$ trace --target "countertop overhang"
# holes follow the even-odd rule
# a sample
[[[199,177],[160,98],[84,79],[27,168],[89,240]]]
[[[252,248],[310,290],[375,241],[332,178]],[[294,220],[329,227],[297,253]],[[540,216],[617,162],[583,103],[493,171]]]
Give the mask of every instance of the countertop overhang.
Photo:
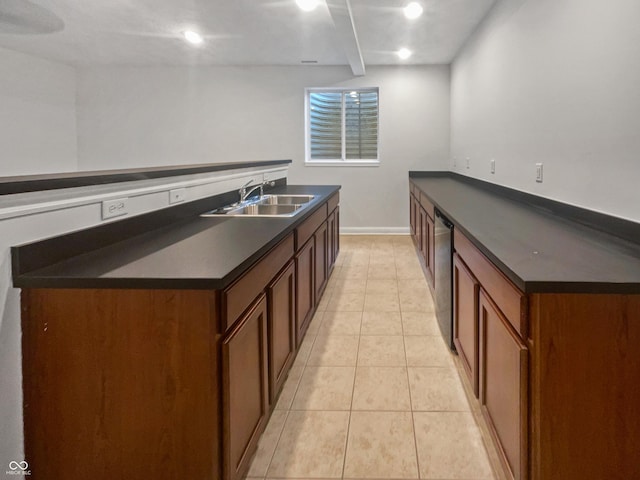
[[[508,197],[490,184],[481,185],[486,182],[471,181],[449,172],[410,172],[410,181],[466,236],[517,286],[525,293],[607,293],[640,294],[640,244],[579,223],[573,219],[553,212],[554,205],[549,206],[539,196],[527,201],[530,196],[517,192],[519,201]],[[634,232],[639,226],[631,222],[622,221],[627,232]],[[621,223],[619,219],[612,219],[612,223]],[[601,218],[603,214],[595,214],[595,218]]]
[[[191,217],[84,254],[76,256],[54,264],[28,272],[16,272],[21,247],[14,247],[14,286],[22,288],[112,288],[165,289],[222,289],[229,285],[250,266],[290,233],[341,188],[337,186],[305,186],[285,185],[274,188],[270,193],[311,194],[317,196],[304,211],[293,217],[283,218]]]
[[[231,170],[242,168],[280,166],[292,164],[292,159],[276,160],[203,164],[180,165],[156,167],[74,172],[68,172],[57,174],[48,174],[6,177],[0,177],[0,195],[16,194],[21,193],[98,185],[163,178],[181,175],[189,175]]]

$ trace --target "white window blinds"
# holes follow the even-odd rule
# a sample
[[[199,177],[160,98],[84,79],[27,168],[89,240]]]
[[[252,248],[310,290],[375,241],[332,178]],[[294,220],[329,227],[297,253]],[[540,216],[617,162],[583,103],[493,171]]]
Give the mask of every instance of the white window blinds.
[[[354,90],[319,90],[311,89],[307,93],[307,162],[378,160],[378,89]]]

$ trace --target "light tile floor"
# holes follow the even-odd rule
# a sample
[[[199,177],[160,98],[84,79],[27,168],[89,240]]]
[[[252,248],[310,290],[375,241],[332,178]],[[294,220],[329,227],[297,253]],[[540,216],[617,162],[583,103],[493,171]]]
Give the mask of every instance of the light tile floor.
[[[269,479],[451,479],[478,480],[495,478],[480,428],[476,422],[477,410],[468,400],[468,393],[460,380],[457,359],[450,353],[441,337],[435,317],[433,301],[410,238],[406,236],[341,236],[341,252],[317,312],[306,335],[252,463],[248,478]]]

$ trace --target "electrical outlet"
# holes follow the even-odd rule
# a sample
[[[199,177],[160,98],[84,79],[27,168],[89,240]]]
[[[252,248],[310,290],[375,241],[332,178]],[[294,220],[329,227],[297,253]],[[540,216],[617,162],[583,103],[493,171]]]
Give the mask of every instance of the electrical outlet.
[[[541,163],[536,163],[536,182],[541,183],[543,182],[543,164]]]
[[[470,167],[470,157],[466,157],[466,168],[469,169]]]
[[[120,199],[110,200],[102,202],[102,218],[103,220],[128,214],[128,198],[122,198]]]
[[[172,204],[178,203],[184,201],[186,196],[186,189],[184,188],[179,188],[181,189],[177,189],[171,190],[169,192],[169,203]]]
[[[491,174],[495,174],[495,159],[491,159],[490,162],[490,170]]]

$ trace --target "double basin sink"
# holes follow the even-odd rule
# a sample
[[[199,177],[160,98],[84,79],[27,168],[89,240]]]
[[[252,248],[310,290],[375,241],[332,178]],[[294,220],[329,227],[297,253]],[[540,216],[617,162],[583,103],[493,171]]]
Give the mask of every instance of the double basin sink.
[[[264,195],[247,201],[219,208],[202,214],[203,217],[218,216],[222,215],[229,216],[254,217],[292,217],[304,209],[315,197],[314,195]]]

